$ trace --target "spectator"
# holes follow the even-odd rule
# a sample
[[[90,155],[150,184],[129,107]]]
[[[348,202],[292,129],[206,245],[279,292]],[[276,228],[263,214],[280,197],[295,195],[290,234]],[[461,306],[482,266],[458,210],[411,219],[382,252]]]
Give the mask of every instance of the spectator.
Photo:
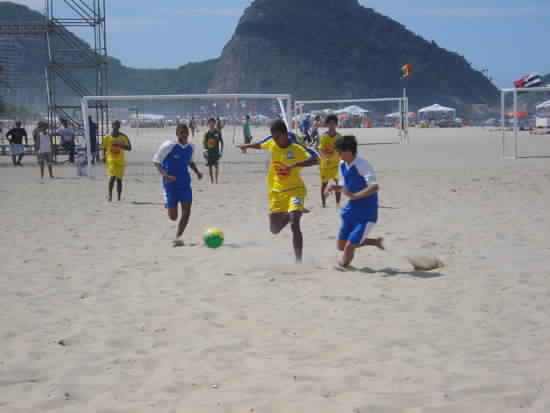
[[[14,166],[22,166],[21,162],[24,156],[25,149],[23,143],[23,139],[26,146],[28,143],[28,138],[27,133],[25,129],[21,127],[21,122],[17,121],[14,128],[11,129],[7,132],[6,137],[10,144],[10,150],[12,157],[12,161]]]
[[[69,155],[69,162],[74,164],[75,150],[75,133],[73,129],[68,125],[68,121],[64,119],[60,120],[62,127],[57,130],[56,134],[60,136],[62,141],[62,145],[64,149]]]

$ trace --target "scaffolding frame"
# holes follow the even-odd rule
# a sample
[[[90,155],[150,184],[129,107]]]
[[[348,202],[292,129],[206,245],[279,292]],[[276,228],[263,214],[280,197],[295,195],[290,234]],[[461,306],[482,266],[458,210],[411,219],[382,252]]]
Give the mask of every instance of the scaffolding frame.
[[[46,72],[46,84],[48,100],[48,121],[52,130],[55,126],[58,118],[67,119],[80,128],[84,126],[84,115],[81,111],[80,99],[84,96],[95,95],[105,96],[109,94],[106,12],[106,0],[45,0],[45,13],[48,21],[47,42],[49,62]],[[97,131],[100,136],[105,134],[108,129],[109,117],[108,104],[104,101],[95,101],[93,107],[98,127]],[[92,44],[88,45],[70,32],[69,28],[87,29],[92,32],[93,38]],[[62,85],[68,88],[74,95],[74,104],[60,102],[59,89]],[[79,73],[91,72],[95,75],[90,87],[79,78]],[[64,18],[57,14],[60,2],[70,14]]]

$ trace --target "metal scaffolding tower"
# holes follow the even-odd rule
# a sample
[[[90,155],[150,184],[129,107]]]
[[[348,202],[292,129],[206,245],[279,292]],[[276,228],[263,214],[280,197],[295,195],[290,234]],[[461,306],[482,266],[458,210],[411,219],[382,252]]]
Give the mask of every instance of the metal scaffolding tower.
[[[47,41],[49,57],[46,79],[47,86],[49,122],[53,125],[57,118],[67,119],[82,126],[80,98],[90,95],[108,96],[108,61],[106,31],[106,0],[45,0],[46,14],[48,21]],[[95,113],[98,126],[98,133],[103,136],[108,127],[108,105],[104,102],[96,102],[92,108]],[[92,44],[85,43],[68,30],[70,27],[88,30]],[[59,99],[60,91],[70,92],[75,96],[71,99]],[[63,5],[62,12],[69,14],[62,17],[57,13]]]
[[[43,36],[47,47],[49,60],[45,75],[48,101],[48,120],[51,127],[55,127],[58,118],[66,119],[82,126],[82,116],[79,103],[81,97],[88,95],[108,96],[108,61],[106,33],[106,0],[44,0],[44,19],[31,24],[0,24],[0,36]],[[108,104],[100,101],[95,103],[91,108],[95,113],[98,126],[98,134],[103,135],[108,128]],[[89,32],[90,44],[83,41],[68,30],[71,28],[78,28],[80,34],[84,29]]]

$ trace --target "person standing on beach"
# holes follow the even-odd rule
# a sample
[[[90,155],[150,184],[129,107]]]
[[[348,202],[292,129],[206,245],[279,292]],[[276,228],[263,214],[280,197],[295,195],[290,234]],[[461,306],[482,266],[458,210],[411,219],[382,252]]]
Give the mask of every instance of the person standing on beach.
[[[292,141],[285,122],[277,119],[271,126],[272,138],[265,139],[259,143],[239,145],[243,153],[248,149],[260,149],[267,150],[271,155],[271,159],[267,182],[269,194],[270,210],[270,229],[273,234],[279,234],[286,226],[290,224],[293,237],[293,245],[296,261],[301,263],[303,254],[303,238],[300,221],[304,210],[304,203],[307,192],[305,184],[300,174],[302,168],[317,165],[318,157],[313,156],[302,146]]]
[[[48,123],[41,121],[33,134],[35,150],[40,168],[41,178],[42,180],[44,177],[44,172],[45,166],[47,164],[50,178],[54,179],[53,173],[53,169],[52,165],[53,161],[52,144],[51,136],[48,132]]]
[[[252,136],[251,129],[250,116],[246,114],[245,120],[243,124],[243,133],[245,145],[251,143],[253,138]]]
[[[61,137],[61,142],[64,149],[68,153],[69,159],[67,160],[71,163],[74,163],[75,153],[75,133],[73,128],[69,126],[68,121],[64,119],[61,119],[60,122],[62,126],[56,131],[56,134]]]
[[[208,122],[208,130],[204,136],[203,144],[205,151],[205,156],[209,172],[211,183],[215,183],[218,184],[219,170],[219,161],[223,155],[224,145],[221,130],[216,128],[216,120],[212,118]]]
[[[121,123],[118,119],[112,122],[112,130],[111,134],[104,137],[103,142],[107,172],[109,177],[108,190],[108,201],[112,202],[112,194],[115,182],[117,185],[117,190],[118,200],[120,202],[123,188],[123,181],[126,165],[125,152],[133,150],[130,140],[124,133],[120,132]]]
[[[175,222],[178,218],[178,206],[181,205],[181,218],[179,222],[175,239],[173,243],[173,247],[183,246],[184,244],[182,237],[190,218],[192,202],[192,195],[191,178],[188,169],[192,169],[196,174],[199,180],[202,179],[202,175],[199,171],[194,161],[194,146],[188,143],[189,134],[189,130],[187,126],[183,124],[177,126],[176,132],[177,140],[164,142],[160,147],[153,159],[153,163],[163,178],[163,184],[165,203],[169,219]]]
[[[28,145],[28,137],[27,133],[25,129],[21,127],[21,122],[17,121],[14,128],[11,129],[7,132],[6,137],[10,145],[10,151],[12,159],[13,166],[22,166],[21,162],[24,156],[25,148],[23,144],[23,139],[26,145]]]

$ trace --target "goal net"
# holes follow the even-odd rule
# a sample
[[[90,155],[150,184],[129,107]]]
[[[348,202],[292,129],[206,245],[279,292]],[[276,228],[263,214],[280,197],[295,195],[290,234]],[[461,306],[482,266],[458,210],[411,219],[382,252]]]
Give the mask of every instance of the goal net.
[[[501,89],[501,103],[500,126],[502,137],[501,141],[502,157],[508,159],[543,157],[550,157],[550,87],[535,87],[531,88]]]
[[[311,126],[316,120],[321,122],[321,130],[323,130],[326,117],[332,113],[339,118],[339,129],[344,133],[355,134],[360,145],[388,144],[393,143],[409,143],[409,109],[408,98],[404,97],[398,98],[375,98],[332,100],[304,100],[295,102],[295,115],[293,119],[293,127],[296,132],[305,137],[306,141],[311,141]]]
[[[81,150],[84,154],[80,163],[81,175],[94,176],[98,174],[91,161],[102,157],[102,136],[94,136],[94,119],[90,122],[89,116],[96,112],[92,110],[97,102],[109,106],[109,120],[117,120],[121,121],[121,132],[129,136],[133,151],[127,153],[128,175],[157,175],[150,160],[163,141],[176,138],[175,133],[177,124],[184,123],[190,126],[189,142],[196,146],[196,161],[201,162],[203,150],[203,138],[208,128],[207,124],[209,119],[214,118],[221,129],[225,148],[229,149],[237,144],[245,143],[245,134],[250,134],[253,140],[259,140],[268,135],[270,123],[276,119],[283,119],[290,126],[288,120],[292,118],[292,109],[291,96],[287,94],[196,94],[192,95],[151,95],[129,96],[89,96],[82,98],[81,103],[85,142]],[[93,148],[99,148],[97,155],[92,152]]]

